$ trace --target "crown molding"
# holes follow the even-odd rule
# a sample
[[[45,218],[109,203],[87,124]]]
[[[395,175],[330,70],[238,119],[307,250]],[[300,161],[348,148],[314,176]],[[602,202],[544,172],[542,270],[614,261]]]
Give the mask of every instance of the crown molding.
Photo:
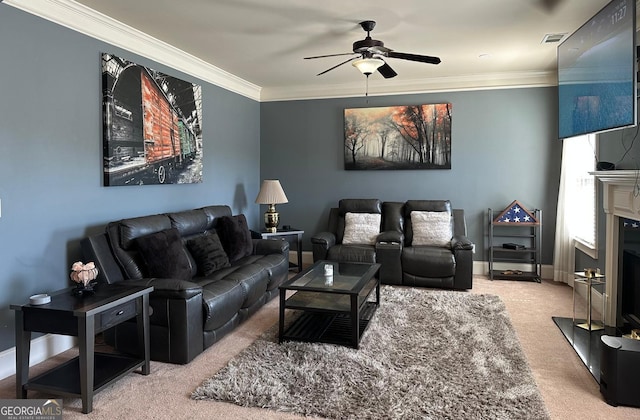
[[[71,0],[4,0],[3,3],[99,40],[148,58],[226,89],[259,102],[261,89],[260,87],[212,65],[198,58],[94,10]]]
[[[251,99],[262,102],[275,101],[359,97],[364,95],[364,82],[335,85],[261,87],[231,74],[177,48],[72,0],[4,0],[3,3],[88,36],[150,59],[195,77]],[[379,96],[424,93],[553,86],[558,84],[555,72],[513,72],[444,77],[416,80],[389,80],[372,77],[369,82],[369,96]]]
[[[515,88],[557,86],[557,76],[555,72],[511,72],[509,73],[496,73],[443,77],[418,80],[404,80],[370,79],[368,96],[383,96],[392,95],[481,90]],[[265,102],[272,101],[313,99],[323,99],[364,96],[365,85],[363,79],[362,84],[356,83],[337,85],[307,86],[290,86],[278,88],[263,87],[261,94],[261,101]]]

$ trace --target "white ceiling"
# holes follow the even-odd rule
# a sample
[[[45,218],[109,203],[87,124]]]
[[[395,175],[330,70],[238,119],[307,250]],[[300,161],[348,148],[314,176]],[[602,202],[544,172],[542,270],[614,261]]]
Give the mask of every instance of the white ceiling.
[[[452,0],[446,1],[408,0],[148,0],[29,0],[83,5],[156,38],[259,87],[267,98],[327,96],[331,90],[347,95],[364,93],[365,78],[348,63],[322,76],[315,75],[349,57],[338,57],[304,60],[305,56],[351,52],[352,42],[365,38],[365,33],[357,23],[363,20],[374,20],[378,23],[371,36],[384,42],[386,47],[401,52],[439,56],[443,63],[434,65],[387,58],[388,63],[399,75],[392,79],[384,79],[377,73],[370,78],[369,94],[510,85],[542,85],[555,83],[556,53],[557,44],[542,44],[544,34],[571,33],[609,2],[609,0]],[[28,3],[21,0],[9,0],[4,3]]]

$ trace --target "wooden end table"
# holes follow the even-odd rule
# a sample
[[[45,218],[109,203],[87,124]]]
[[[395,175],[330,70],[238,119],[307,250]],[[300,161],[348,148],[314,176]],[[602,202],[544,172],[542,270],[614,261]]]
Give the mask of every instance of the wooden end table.
[[[93,394],[139,367],[144,375],[150,374],[149,303],[149,295],[153,287],[100,284],[95,287],[95,294],[79,298],[72,295],[72,288],[61,290],[51,294],[51,302],[43,305],[10,305],[11,309],[16,311],[15,322],[16,346],[16,398],[27,398],[27,390],[35,390],[70,397],[80,397],[82,401],[82,412],[86,414],[92,411]],[[29,357],[32,332],[51,333],[78,337],[79,356],[29,380]],[[95,335],[134,317],[137,319],[139,355],[133,356],[111,353],[95,353]]]

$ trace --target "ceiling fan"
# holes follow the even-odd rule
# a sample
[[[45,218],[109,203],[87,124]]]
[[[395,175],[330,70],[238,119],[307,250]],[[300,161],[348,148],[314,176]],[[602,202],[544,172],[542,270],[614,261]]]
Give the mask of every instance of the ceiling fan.
[[[439,64],[441,61],[439,57],[428,56],[397,52],[385,47],[383,42],[371,38],[370,33],[376,25],[376,21],[370,20],[360,21],[360,25],[367,34],[366,38],[353,43],[353,52],[307,57],[303,59],[312,59],[350,55],[356,55],[318,74],[319,76],[347,63],[352,62],[352,65],[360,70],[367,77],[377,70],[384,78],[392,78],[398,74],[384,61],[384,58],[390,58],[401,59],[431,64]]]

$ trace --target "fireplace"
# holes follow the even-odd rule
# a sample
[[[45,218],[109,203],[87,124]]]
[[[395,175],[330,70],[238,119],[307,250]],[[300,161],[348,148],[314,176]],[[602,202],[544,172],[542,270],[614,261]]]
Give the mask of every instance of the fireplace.
[[[632,329],[640,329],[640,226],[640,222],[625,219],[625,221],[621,236],[622,258],[622,274],[619,287],[621,286],[622,292],[619,298],[619,306],[621,317],[624,322],[629,324]]]
[[[606,222],[605,274],[606,278],[605,301],[605,310],[606,324],[610,326],[622,326],[622,321],[620,307],[622,303],[621,292],[621,285],[623,265],[622,260],[623,255],[621,231],[623,217],[634,220],[640,220],[640,172],[633,170],[618,170],[614,171],[601,171],[593,173],[595,177],[603,183],[603,200]]]
[[[625,292],[621,294],[623,287],[622,282],[636,275],[640,276],[640,229],[632,233],[624,227],[624,219],[640,220],[640,174],[632,170],[620,170],[616,171],[600,171],[592,174],[603,183],[603,204],[606,218],[605,281],[604,295],[593,294],[596,300],[595,307],[602,308],[602,299],[604,299],[605,330],[590,331],[577,327],[571,318],[552,317],[554,321],[598,383],[600,383],[601,335],[620,335],[623,324],[622,313],[632,311],[640,312],[637,301],[630,305],[630,295],[638,295],[638,289],[630,292],[628,285],[624,286]],[[638,241],[636,248],[628,242]]]

